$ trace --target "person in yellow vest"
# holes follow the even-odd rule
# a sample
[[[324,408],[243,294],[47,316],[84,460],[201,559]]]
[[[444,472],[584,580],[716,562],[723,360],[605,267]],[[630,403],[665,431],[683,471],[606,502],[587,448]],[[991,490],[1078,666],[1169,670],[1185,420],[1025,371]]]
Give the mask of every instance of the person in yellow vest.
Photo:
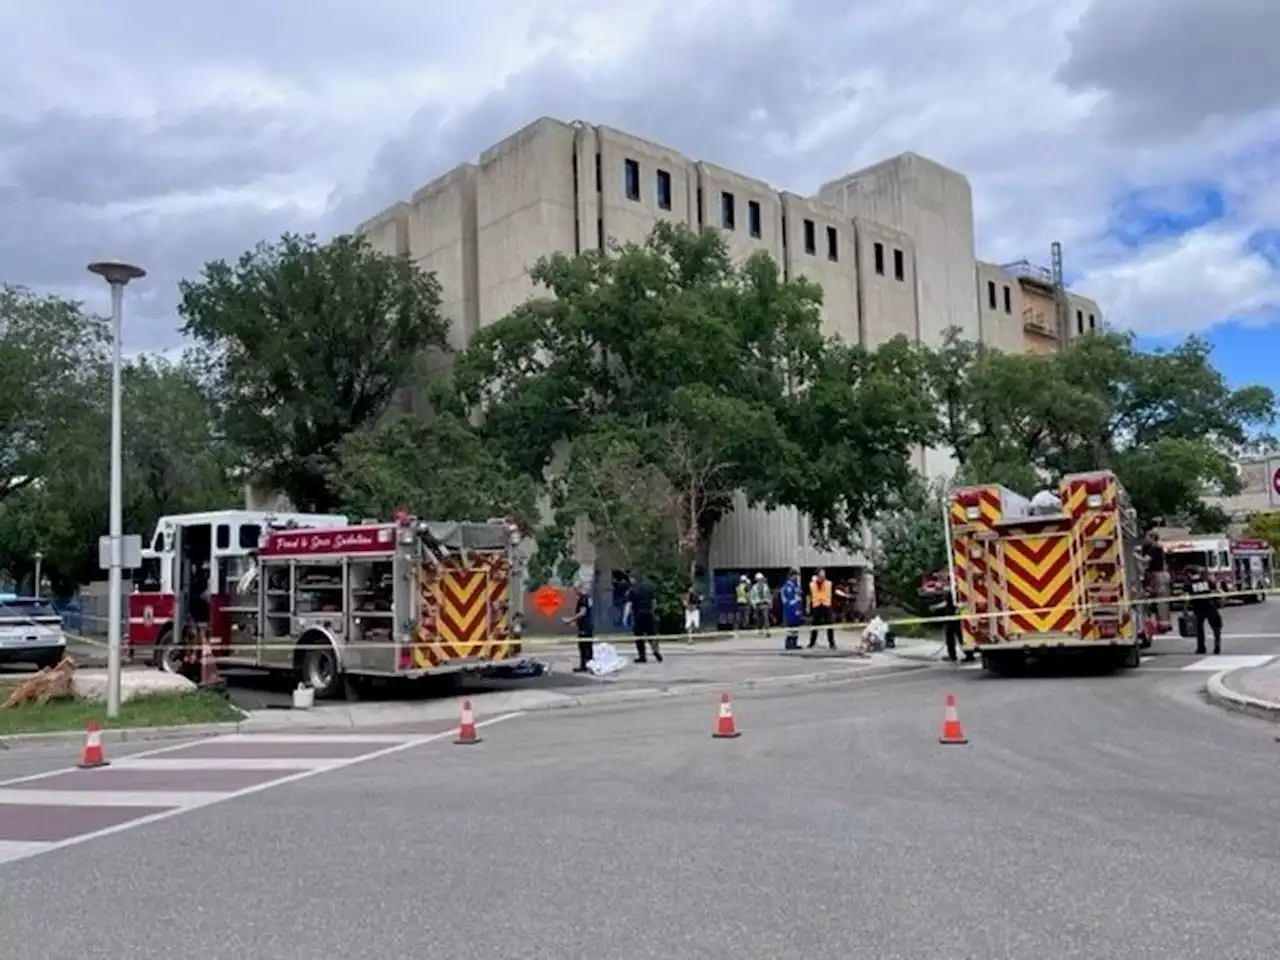
[[[735,588],[735,599],[736,603],[735,618],[735,627],[740,630],[746,630],[750,625],[750,583],[745,573],[740,578]]]
[[[824,625],[827,627],[827,638],[830,649],[836,648],[832,616],[833,588],[832,582],[828,580],[823,569],[818,569],[809,586],[809,603],[812,628],[808,645],[809,650],[816,646],[819,634],[819,628]]]

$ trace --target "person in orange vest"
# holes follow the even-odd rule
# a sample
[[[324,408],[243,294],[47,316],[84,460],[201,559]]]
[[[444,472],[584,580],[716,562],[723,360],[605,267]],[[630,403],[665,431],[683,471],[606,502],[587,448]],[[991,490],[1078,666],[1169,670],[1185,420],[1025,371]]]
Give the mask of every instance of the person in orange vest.
[[[832,622],[833,586],[831,581],[827,579],[823,569],[818,569],[809,586],[809,600],[812,628],[808,645],[809,650],[816,647],[820,626],[827,625],[827,638],[830,649],[834,650],[836,646]]]

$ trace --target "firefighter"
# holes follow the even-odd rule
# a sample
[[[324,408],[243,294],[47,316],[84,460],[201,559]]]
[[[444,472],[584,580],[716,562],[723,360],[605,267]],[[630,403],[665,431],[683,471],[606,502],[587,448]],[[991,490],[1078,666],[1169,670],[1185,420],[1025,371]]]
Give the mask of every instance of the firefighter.
[[[963,649],[963,638],[961,625],[957,615],[958,611],[949,591],[947,591],[941,600],[933,604],[931,608],[932,612],[940,616],[949,618],[945,624],[945,641],[948,661],[958,662],[958,650]],[[964,649],[963,656],[965,661],[970,662],[974,660],[974,654],[972,650]]]
[[[1197,644],[1196,651],[1197,655],[1206,655],[1205,625],[1208,624],[1212,631],[1214,640],[1213,655],[1221,655],[1221,643],[1222,621],[1218,605],[1219,603],[1218,589],[1210,580],[1204,567],[1196,566],[1189,571],[1188,587],[1191,611],[1194,618]]]
[[[784,643],[784,650],[799,650],[799,628],[803,622],[803,601],[798,569],[791,568],[781,590],[780,596],[782,620],[787,630]]]
[[[833,594],[831,581],[827,579],[823,569],[819,569],[810,581],[809,596],[812,628],[808,645],[809,650],[816,646],[819,634],[819,628],[824,625],[827,627],[827,638],[830,649],[836,649],[832,617],[832,604]]]

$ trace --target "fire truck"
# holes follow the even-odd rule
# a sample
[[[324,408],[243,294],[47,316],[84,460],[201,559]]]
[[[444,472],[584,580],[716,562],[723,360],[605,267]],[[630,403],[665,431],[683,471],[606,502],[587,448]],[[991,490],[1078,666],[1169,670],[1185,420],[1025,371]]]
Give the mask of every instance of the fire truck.
[[[206,628],[218,664],[293,673],[322,699],[345,695],[348,681],[381,678],[417,679],[429,675],[481,670],[521,658],[520,634],[524,571],[518,556],[519,532],[508,522],[428,522],[401,515],[394,522],[350,524],[343,518],[323,518],[319,524],[264,525],[258,546],[247,552],[205,591],[208,605],[202,605],[197,583],[180,582],[173,595],[173,623],[188,624],[178,640],[159,644],[159,666],[178,671],[194,637]]]
[[[216,635],[223,625],[211,622],[213,609],[225,606],[228,589],[251,567],[264,532],[274,526],[336,527],[348,525],[343,516],[230,510],[164,516],[159,519],[147,547],[142,550],[141,567],[133,572],[133,591],[128,600],[127,654],[130,661],[142,656],[172,673],[181,669],[183,653],[179,625],[187,620],[208,626]]]
[[[1257,603],[1265,600],[1272,581],[1273,550],[1266,541],[1231,538],[1225,535],[1213,535],[1170,540],[1162,544],[1175,593],[1185,592],[1189,569],[1196,567],[1204,567],[1211,582],[1222,592],[1228,594],[1228,602]]]
[[[1114,473],[1100,471],[1066,476],[1057,489],[1029,499],[996,484],[967,486],[951,492],[946,512],[947,537],[951,547],[950,589],[961,621],[963,646],[980,652],[984,668],[993,672],[1010,672],[1031,658],[1064,653],[1094,652],[1110,658],[1116,666],[1135,668],[1155,627],[1140,605],[1142,568],[1138,553],[1140,538],[1136,514]]]

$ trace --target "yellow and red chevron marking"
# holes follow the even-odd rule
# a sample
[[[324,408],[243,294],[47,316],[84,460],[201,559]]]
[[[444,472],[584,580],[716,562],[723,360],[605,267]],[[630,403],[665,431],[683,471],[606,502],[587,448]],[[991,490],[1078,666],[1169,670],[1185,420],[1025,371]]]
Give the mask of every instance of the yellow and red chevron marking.
[[[982,526],[990,528],[1001,519],[1002,508],[999,490],[995,487],[984,487],[978,489],[978,505],[981,513],[977,519],[970,519],[967,515],[966,503],[962,502],[972,492],[972,489],[957,491],[951,498],[950,515],[953,526]]]
[[[1083,478],[1066,481],[1061,495],[1067,514],[1077,519],[1091,511],[1114,512],[1117,506],[1118,489],[1115,477],[1108,476],[1091,479]],[[1088,498],[1091,485],[1100,488],[1092,491],[1101,495],[1101,507],[1088,507]]]
[[[953,542],[953,564],[956,590],[957,612],[960,616],[963,643],[975,643],[982,634],[982,620],[974,615],[987,613],[989,601],[986,578],[987,566],[985,555],[970,557],[966,551],[971,540],[961,537]]]
[[[1074,594],[1075,580],[1069,537],[1058,531],[1039,536],[1029,535],[1004,540],[1004,562],[1005,584],[1010,609],[1009,626],[1011,631],[1020,633],[1067,632],[1079,629],[1079,615]]]
[[[412,652],[414,664],[420,668],[436,667],[455,659],[474,658],[496,660],[508,659],[521,653],[521,645],[504,642],[510,639],[509,599],[510,591],[510,566],[504,553],[470,557],[473,566],[467,569],[428,564],[420,570],[421,615]]]

